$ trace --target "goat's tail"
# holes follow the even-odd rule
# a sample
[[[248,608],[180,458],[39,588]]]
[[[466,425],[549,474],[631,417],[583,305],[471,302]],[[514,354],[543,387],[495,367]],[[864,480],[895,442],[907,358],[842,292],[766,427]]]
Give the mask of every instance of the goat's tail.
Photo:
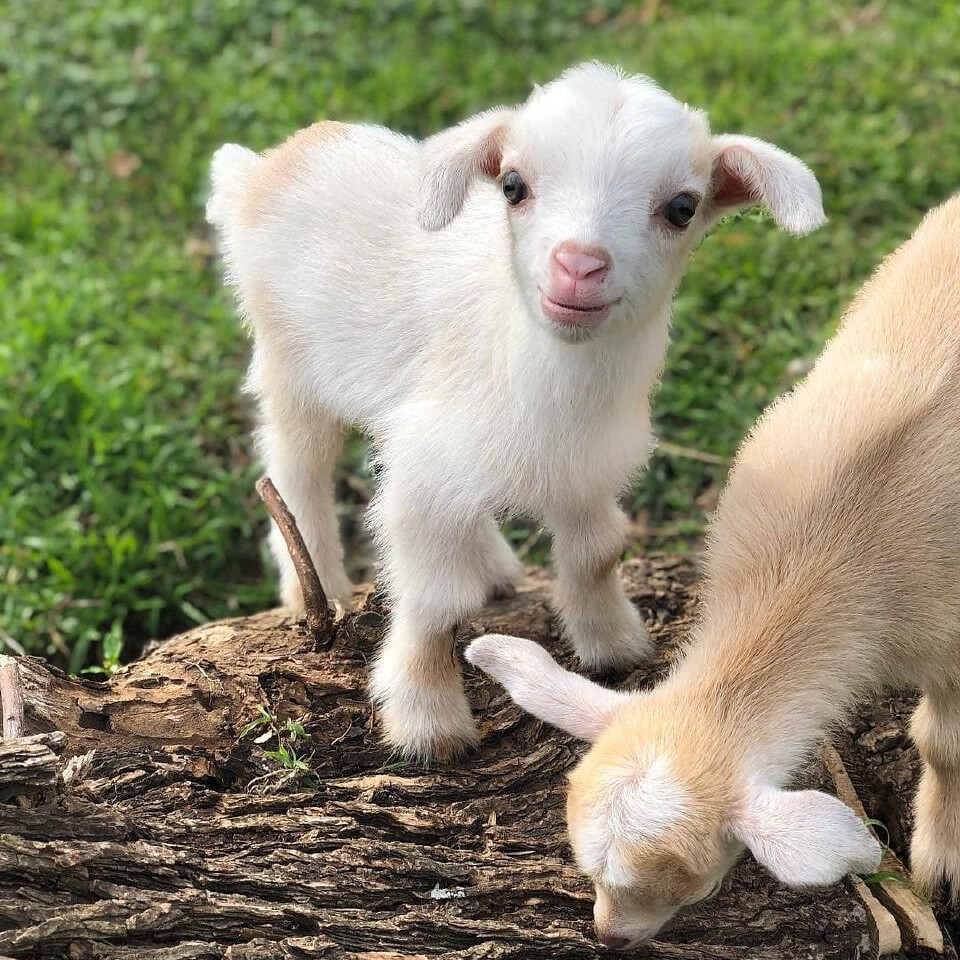
[[[222,230],[226,227],[246,187],[249,174],[259,159],[258,154],[248,148],[234,144],[225,144],[216,151],[211,161],[211,185],[209,197],[206,206],[206,218],[209,223]]]

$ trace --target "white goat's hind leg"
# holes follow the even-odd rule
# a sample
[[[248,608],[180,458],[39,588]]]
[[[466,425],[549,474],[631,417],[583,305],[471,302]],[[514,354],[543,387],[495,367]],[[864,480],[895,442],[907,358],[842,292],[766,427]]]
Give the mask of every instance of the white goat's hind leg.
[[[928,692],[921,701],[911,721],[911,734],[923,759],[924,767],[915,802],[915,825],[911,845],[911,873],[919,888],[932,898],[943,884],[949,885],[952,903],[960,903],[960,691],[955,687],[949,691]]]
[[[334,468],[342,443],[342,435],[340,425],[319,415],[313,419],[283,420],[275,416],[268,417],[259,434],[268,473],[293,514],[315,566],[321,583],[328,598],[348,603],[352,592],[352,585],[345,571],[334,497]],[[283,539],[275,524],[271,524],[269,543],[279,569],[281,599],[284,605],[298,612],[303,611],[303,595],[296,572]]]
[[[510,545],[494,520],[490,519],[479,531],[477,545],[478,549],[481,553],[481,562],[486,569],[489,586],[488,597],[492,599],[505,599],[516,595],[518,585],[523,577],[523,566],[514,553]]]
[[[604,500],[591,504],[559,510],[548,515],[547,522],[553,533],[553,549],[557,574],[556,603],[564,622],[567,635],[584,667],[597,670],[627,668],[649,657],[652,652],[652,646],[639,613],[626,596],[619,573],[619,562],[624,543],[625,517],[613,500]]]

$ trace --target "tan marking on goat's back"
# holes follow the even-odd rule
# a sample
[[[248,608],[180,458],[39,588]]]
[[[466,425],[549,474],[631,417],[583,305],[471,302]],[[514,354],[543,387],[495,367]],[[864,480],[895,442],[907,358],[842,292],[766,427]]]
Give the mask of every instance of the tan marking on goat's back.
[[[243,288],[242,295],[242,310],[245,321],[255,328],[259,325],[272,323],[278,320],[282,315],[280,304],[266,283],[259,279],[255,279],[252,283]]]
[[[279,145],[261,154],[261,162],[254,168],[241,209],[242,218],[246,226],[254,226],[260,222],[269,210],[271,203],[277,192],[292,182],[303,169],[311,152],[320,145],[345,139],[347,132],[346,124],[335,121],[320,121],[293,134]]]

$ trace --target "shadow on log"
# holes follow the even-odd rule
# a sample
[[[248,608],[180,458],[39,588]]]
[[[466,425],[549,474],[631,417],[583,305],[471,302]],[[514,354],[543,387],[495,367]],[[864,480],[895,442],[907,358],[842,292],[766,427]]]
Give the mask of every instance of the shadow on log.
[[[0,953],[19,958],[323,958],[327,960],[391,960],[426,957],[448,960],[574,960],[608,954],[592,939],[592,889],[571,864],[563,827],[563,775],[583,751],[582,745],[519,713],[495,685],[467,667],[467,688],[484,736],[479,750],[459,763],[430,770],[393,762],[380,746],[364,690],[366,666],[383,631],[386,612],[377,595],[368,595],[338,623],[330,646],[321,650],[307,628],[278,611],[208,625],[170,639],[105,683],[72,679],[36,659],[19,659],[27,735],[49,734],[31,767],[27,737],[5,746],[22,754],[30,790],[18,790],[0,768]],[[632,954],[681,960],[858,958],[874,955],[876,936],[851,882],[816,891],[787,891],[745,857],[716,899],[680,919],[654,943]],[[653,667],[616,680],[631,688],[651,683],[666,670],[694,615],[695,567],[684,558],[655,558],[626,564],[623,576],[659,647]],[[888,725],[902,737],[902,712],[889,700],[875,725],[865,709],[837,740],[869,814],[882,816],[900,844],[917,771],[916,757],[897,756],[896,804],[889,799],[890,783],[865,754],[863,740]],[[533,569],[516,597],[493,605],[460,630],[461,640],[488,631],[519,633],[560,652],[543,572]],[[311,772],[288,771],[264,754],[277,740],[256,744],[257,734],[301,718],[308,736],[295,745]],[[827,775],[814,764],[805,779],[822,786]],[[240,735],[259,715],[264,725]],[[52,762],[59,764],[57,783],[50,783]]]

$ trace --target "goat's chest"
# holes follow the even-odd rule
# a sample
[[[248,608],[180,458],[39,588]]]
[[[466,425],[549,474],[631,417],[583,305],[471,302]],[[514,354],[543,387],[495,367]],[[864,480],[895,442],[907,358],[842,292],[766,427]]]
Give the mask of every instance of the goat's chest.
[[[621,397],[617,402],[591,403],[584,399],[565,405],[542,404],[534,411],[513,417],[509,430],[488,442],[489,470],[505,507],[543,512],[562,502],[585,501],[615,494],[633,471],[645,462],[650,446],[650,431],[648,410],[645,399]]]

